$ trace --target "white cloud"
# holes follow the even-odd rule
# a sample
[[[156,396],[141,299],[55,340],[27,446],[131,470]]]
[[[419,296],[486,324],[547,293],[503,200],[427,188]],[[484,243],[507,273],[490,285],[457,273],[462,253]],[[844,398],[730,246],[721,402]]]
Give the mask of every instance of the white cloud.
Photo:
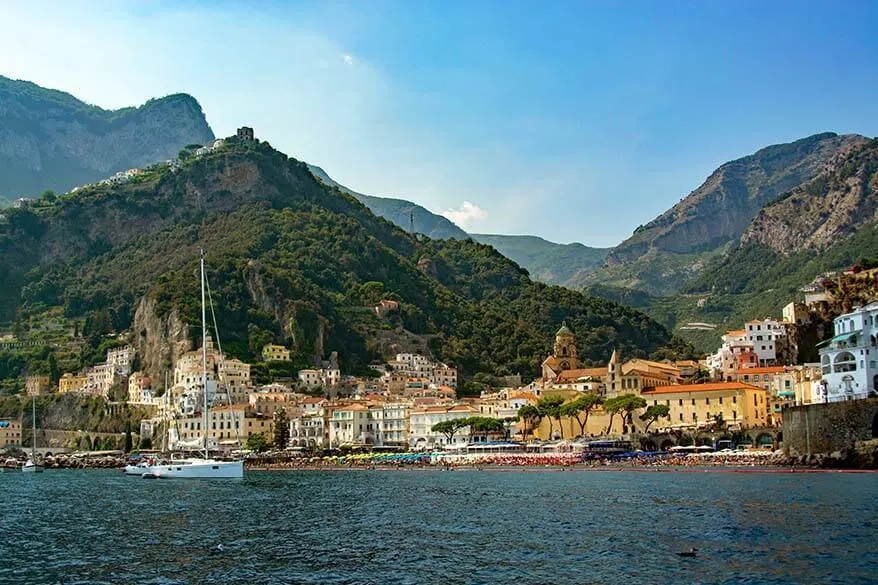
[[[486,211],[477,205],[468,201],[463,201],[459,209],[447,209],[440,214],[442,215],[461,227],[466,228],[472,223],[486,219],[488,215]]]
[[[353,57],[349,54],[345,54],[343,57],[343,60],[346,65],[352,65],[354,61]]]

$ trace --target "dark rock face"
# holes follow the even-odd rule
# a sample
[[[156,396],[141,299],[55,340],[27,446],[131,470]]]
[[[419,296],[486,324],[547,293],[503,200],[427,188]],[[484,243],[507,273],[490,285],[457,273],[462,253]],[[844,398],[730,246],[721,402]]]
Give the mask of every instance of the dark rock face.
[[[742,243],[753,242],[764,244],[781,253],[788,254],[804,250],[822,250],[857,231],[860,227],[877,219],[878,213],[878,140],[872,140],[837,156],[820,175],[808,183],[798,186],[776,203],[766,206],[757,216],[742,237]]]
[[[105,178],[121,170],[140,168],[175,157],[181,148],[190,144],[205,144],[215,138],[197,101],[189,95],[177,94],[149,101],[140,107],[117,110],[105,110],[85,103],[68,94],[0,76],[0,200],[38,194],[47,189],[60,192]]]

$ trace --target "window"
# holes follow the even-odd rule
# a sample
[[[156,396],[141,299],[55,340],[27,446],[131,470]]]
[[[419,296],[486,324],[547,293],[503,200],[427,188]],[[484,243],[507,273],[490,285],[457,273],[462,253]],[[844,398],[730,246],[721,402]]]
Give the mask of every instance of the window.
[[[683,400],[681,399],[679,399],[679,406],[683,406]]]
[[[683,414],[681,411],[679,414],[679,420],[682,421],[683,421]]]
[[[842,351],[833,359],[833,373],[839,373],[855,371],[857,368],[855,356],[851,353],[846,351]]]
[[[719,404],[722,405],[723,403],[723,397],[719,397]]]
[[[732,399],[733,404],[736,404],[737,402],[737,397],[735,396],[733,396]]]
[[[695,406],[696,402],[694,398],[691,401],[692,406]]]
[[[736,410],[735,412],[733,409],[732,414],[732,419],[735,420],[736,420],[737,416]]]

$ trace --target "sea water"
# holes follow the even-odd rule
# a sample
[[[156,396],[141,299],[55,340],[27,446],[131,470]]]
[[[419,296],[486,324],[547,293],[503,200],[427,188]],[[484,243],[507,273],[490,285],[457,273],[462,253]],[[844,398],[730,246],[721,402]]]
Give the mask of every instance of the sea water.
[[[42,475],[0,473],[0,584],[185,584],[192,583],[253,584],[322,583],[355,584],[540,584],[839,583],[878,583],[878,474],[588,471],[408,470],[297,471],[249,473],[244,481],[145,480],[110,471],[48,471]],[[695,558],[683,558],[675,553],[698,548]]]

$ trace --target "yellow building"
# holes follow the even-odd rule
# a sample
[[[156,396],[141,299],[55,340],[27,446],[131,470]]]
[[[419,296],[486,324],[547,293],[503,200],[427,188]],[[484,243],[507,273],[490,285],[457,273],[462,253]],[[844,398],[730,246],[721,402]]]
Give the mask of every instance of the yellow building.
[[[149,402],[148,398],[151,398],[151,379],[142,372],[134,372],[129,376],[128,385],[128,401],[132,403],[144,403]]]
[[[682,380],[679,369],[673,365],[641,359],[632,359],[624,363],[620,363],[617,353],[614,351],[608,364],[608,370],[607,379],[605,384],[607,396],[614,397],[623,394],[640,394],[644,389],[679,384]]]
[[[38,396],[47,392],[51,382],[49,376],[28,376],[26,379],[26,391],[28,396]]]
[[[243,432],[245,428],[245,406],[233,406],[231,407],[213,407],[208,413],[208,442],[211,448],[237,448],[239,442],[242,447],[247,438]],[[198,448],[203,442],[203,419],[201,414],[180,418],[175,422],[178,442],[193,448]],[[182,447],[178,443],[177,448]]]
[[[272,344],[268,344],[262,348],[262,356],[265,361],[290,361],[290,351],[286,348],[284,346]]]
[[[765,389],[748,384],[735,382],[664,386],[642,390],[641,396],[647,401],[647,405],[667,405],[670,410],[670,419],[661,419],[652,428],[660,428],[664,426],[675,428],[697,428],[706,425],[720,415],[730,428],[744,428],[766,426],[768,422],[769,410],[769,393]]]
[[[246,441],[252,435],[261,432],[270,445],[274,440],[274,422],[272,418],[252,417],[246,417],[245,420],[244,434],[242,439],[246,446]]]
[[[59,393],[78,393],[83,391],[87,383],[87,376],[81,375],[77,375],[70,373],[64,373],[59,380]]]
[[[220,362],[219,367],[220,374],[219,378],[222,383],[224,383],[229,394],[230,401],[234,404],[247,404],[251,387],[251,380],[250,365],[237,359],[227,359]]]
[[[22,442],[22,438],[21,419],[0,419],[0,448],[15,446],[21,446]]]

